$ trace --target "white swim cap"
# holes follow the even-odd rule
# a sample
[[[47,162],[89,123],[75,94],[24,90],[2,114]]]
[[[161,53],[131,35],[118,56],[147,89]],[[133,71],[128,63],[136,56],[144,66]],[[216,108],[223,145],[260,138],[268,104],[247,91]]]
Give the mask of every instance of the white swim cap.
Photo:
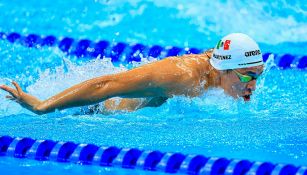
[[[210,62],[213,67],[218,70],[222,70],[242,68],[251,67],[256,66],[263,65],[263,61],[261,52],[257,43],[251,38],[248,35],[240,33],[232,33],[222,38],[218,43],[214,49],[211,57]]]

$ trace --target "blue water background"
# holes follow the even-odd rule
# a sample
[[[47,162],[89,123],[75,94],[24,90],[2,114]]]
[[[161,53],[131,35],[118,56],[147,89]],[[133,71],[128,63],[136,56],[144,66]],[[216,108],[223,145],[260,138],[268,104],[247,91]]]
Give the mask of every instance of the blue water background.
[[[42,116],[38,116],[3,98],[0,99],[0,135],[5,135],[78,142],[109,146],[114,145],[121,147],[135,147],[145,149],[158,149],[164,151],[244,159],[259,161],[271,161],[275,163],[292,163],[296,165],[307,165],[307,109],[306,70],[291,69],[279,70],[273,60],[268,60],[265,73],[257,84],[258,88],[249,103],[234,100],[218,89],[212,89],[196,99],[178,96],[170,99],[159,108],[146,108],[130,113],[119,113],[107,115],[74,115],[80,108],[69,109]],[[173,45],[184,47],[211,48],[223,35],[233,32],[242,32],[248,34],[259,42],[263,52],[272,52],[280,55],[288,53],[299,56],[306,55],[307,28],[306,3],[299,1],[208,1],[197,0],[192,2],[180,1],[142,1],[138,0],[120,1],[35,1],[0,1],[0,31],[7,32],[34,33],[42,35],[68,36],[78,39],[85,38],[95,40],[104,39],[115,42],[142,43],[148,45],[159,44],[165,46]],[[65,55],[58,48],[30,48],[0,40],[0,84],[9,84],[11,80],[16,80],[30,93],[44,99],[74,84],[93,77],[127,70],[127,65],[113,65],[108,58],[89,61],[89,59],[78,60],[74,57]],[[26,165],[35,167],[43,165],[29,161]],[[148,63],[145,57],[141,63],[134,63],[132,66]],[[3,166],[8,161],[1,158]],[[4,97],[5,93],[0,90],[0,96]]]
[[[32,33],[48,35],[52,34],[56,36],[68,36],[76,38],[86,38],[94,40],[105,39],[113,41],[140,42],[146,44],[174,45],[179,46],[206,48],[210,48],[214,46],[221,37],[233,32],[240,32],[248,34],[258,42],[264,52],[289,53],[303,55],[307,55],[306,49],[307,39],[306,31],[307,25],[307,6],[304,0],[291,0],[275,1],[269,2],[264,0],[238,1],[240,0],[233,1],[219,0],[214,2],[210,1],[195,0],[191,1],[181,0],[172,1],[156,0],[97,0],[93,1],[89,0],[62,1],[58,0],[53,1],[45,0],[38,1],[32,0],[27,1],[9,0],[2,0],[0,3],[1,17],[0,24],[0,31],[11,32],[18,32],[26,34]]]

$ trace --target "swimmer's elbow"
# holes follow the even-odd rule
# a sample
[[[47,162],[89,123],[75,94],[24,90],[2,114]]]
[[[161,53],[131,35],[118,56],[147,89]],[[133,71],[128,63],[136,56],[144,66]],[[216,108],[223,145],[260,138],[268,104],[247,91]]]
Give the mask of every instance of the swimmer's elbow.
[[[48,110],[47,106],[44,104],[40,104],[34,107],[32,112],[33,112],[39,115],[45,114],[51,112],[51,110]]]
[[[88,88],[86,94],[89,96],[87,97],[95,101],[102,101],[111,97],[116,96],[117,83],[116,82],[118,81],[108,78],[105,77],[101,79],[98,79],[91,84],[89,90]]]

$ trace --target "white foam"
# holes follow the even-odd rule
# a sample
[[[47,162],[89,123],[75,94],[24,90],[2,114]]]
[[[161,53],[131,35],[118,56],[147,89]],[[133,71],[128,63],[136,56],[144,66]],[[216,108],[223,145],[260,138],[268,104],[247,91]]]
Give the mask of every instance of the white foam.
[[[296,1],[295,3],[289,0],[277,1],[264,1],[252,0],[244,2],[245,1],[226,1],[222,0],[214,1],[193,0],[195,1],[178,0],[174,1],[156,0],[147,0],[147,8],[142,0],[129,0],[125,2],[117,0],[113,1],[108,1],[108,5],[116,6],[121,9],[121,5],[125,3],[130,3],[133,7],[137,7],[138,4],[141,4],[139,8],[129,11],[133,15],[142,15],[146,10],[152,2],[157,7],[174,9],[177,10],[177,18],[189,19],[191,24],[197,26],[197,30],[208,36],[209,42],[212,34],[220,36],[224,36],[230,33],[237,32],[241,32],[249,35],[254,38],[259,42],[270,44],[275,44],[283,42],[303,42],[307,40],[307,23],[305,19],[307,18],[307,12],[304,8],[304,2]],[[100,1],[101,3],[105,3],[105,1]]]

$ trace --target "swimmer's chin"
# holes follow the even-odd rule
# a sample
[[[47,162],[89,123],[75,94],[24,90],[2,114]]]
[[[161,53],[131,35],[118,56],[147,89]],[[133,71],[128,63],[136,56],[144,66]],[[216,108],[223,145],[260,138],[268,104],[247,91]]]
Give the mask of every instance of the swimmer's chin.
[[[249,102],[251,99],[251,95],[253,94],[247,94],[249,95],[238,96],[240,95],[232,96],[235,100],[240,100],[238,99],[244,98],[242,99],[246,102]]]
[[[245,102],[250,101],[250,96],[252,95],[245,95],[241,97],[243,98]]]

